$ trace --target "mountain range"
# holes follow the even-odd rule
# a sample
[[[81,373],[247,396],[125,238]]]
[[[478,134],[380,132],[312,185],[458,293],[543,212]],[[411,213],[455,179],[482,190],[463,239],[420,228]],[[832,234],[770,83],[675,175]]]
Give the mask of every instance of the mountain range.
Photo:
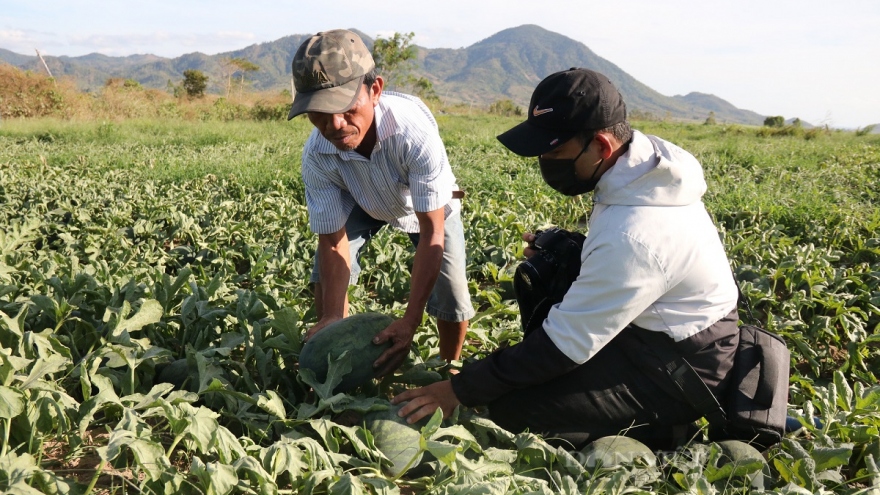
[[[524,25],[501,31],[468,47],[456,49],[417,47],[418,55],[413,74],[431,80],[436,92],[444,102],[486,106],[498,100],[509,99],[521,107],[527,107],[532,90],[542,78],[554,72],[572,67],[585,67],[605,74],[619,88],[630,110],[660,118],[695,121],[704,121],[712,111],[718,123],[725,122],[758,125],[763,124],[764,116],[739,108],[715,95],[693,92],[686,95],[665,96],[634,78],[612,62],[597,55],[583,43],[534,25]],[[163,89],[182,80],[184,70],[197,69],[209,76],[209,92],[223,93],[225,86],[221,62],[230,58],[243,58],[259,66],[259,70],[247,74],[246,78],[254,90],[267,91],[290,89],[290,63],[296,50],[309,34],[285,36],[274,41],[250,45],[238,50],[211,55],[195,52],[172,58],[147,55],[112,57],[95,53],[76,57],[42,57],[54,77],[71,76],[84,91],[93,91],[103,86],[109,78],[134,79],[145,87]],[[0,48],[0,60],[22,69],[38,72],[45,70],[38,57],[19,54]],[[370,48],[375,40],[353,28]]]

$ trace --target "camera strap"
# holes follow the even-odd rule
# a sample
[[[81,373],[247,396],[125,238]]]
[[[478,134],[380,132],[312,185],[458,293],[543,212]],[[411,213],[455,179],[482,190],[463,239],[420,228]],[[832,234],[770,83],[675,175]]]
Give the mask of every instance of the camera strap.
[[[662,361],[665,373],[670,378],[676,389],[681,392],[681,397],[714,426],[723,427],[727,424],[727,415],[718,400],[695,370],[674,348],[673,341],[669,336],[661,332],[640,329],[634,334],[655,353]]]

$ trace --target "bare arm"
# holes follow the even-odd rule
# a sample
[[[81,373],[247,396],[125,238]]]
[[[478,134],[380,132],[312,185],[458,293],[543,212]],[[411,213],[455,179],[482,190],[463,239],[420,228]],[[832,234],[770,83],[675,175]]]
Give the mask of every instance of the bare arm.
[[[421,322],[425,307],[438,276],[444,251],[444,224],[445,220],[444,207],[428,212],[416,212],[420,227],[420,237],[413,263],[412,277],[410,283],[410,294],[405,315],[376,336],[373,342],[380,344],[390,340],[393,346],[379,357],[374,365],[380,376],[391,372],[400,366],[408,353],[416,329]]]
[[[344,225],[339,231],[329,234],[319,234],[318,248],[320,280],[317,289],[320,293],[315,295],[319,302],[319,322],[306,332],[306,339],[329,324],[346,316],[346,303],[347,289],[350,277],[350,261],[349,244]]]

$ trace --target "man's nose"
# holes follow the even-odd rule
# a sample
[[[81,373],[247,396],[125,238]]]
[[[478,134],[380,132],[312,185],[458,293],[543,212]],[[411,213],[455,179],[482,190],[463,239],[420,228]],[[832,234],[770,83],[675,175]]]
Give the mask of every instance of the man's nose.
[[[330,119],[330,123],[334,130],[339,130],[343,129],[346,125],[345,116],[342,114],[332,114]]]

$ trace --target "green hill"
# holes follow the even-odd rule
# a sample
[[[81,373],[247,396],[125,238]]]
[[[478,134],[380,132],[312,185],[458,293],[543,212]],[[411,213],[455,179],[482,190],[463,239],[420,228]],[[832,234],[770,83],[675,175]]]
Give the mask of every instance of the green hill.
[[[713,111],[717,121],[761,125],[765,116],[740,108],[714,95],[691,93],[685,96],[665,96],[637,80],[613,63],[599,56],[582,43],[534,25],[525,25],[504,30],[466,48],[454,49],[420,49],[415,73],[430,80],[443,101],[484,106],[501,99],[509,99],[525,108],[536,84],[549,73],[573,67],[585,67],[604,73],[619,87],[631,111],[649,113],[658,117],[702,121]],[[253,89],[279,91],[290,88],[290,62],[297,48],[309,34],[287,36],[274,41],[251,45],[242,49],[213,55],[190,53],[172,59],[150,55],[115,57],[93,54],[77,57],[44,57],[53,75],[74,77],[83,90],[93,90],[102,86],[109,78],[135,79],[146,87],[165,88],[169,81],[176,83],[183,79],[183,70],[198,69],[209,75],[209,92],[222,93],[225,89],[221,60],[236,57],[245,58],[261,68],[247,75]],[[0,49],[0,60],[23,69],[38,71],[44,70],[38,58]],[[368,46],[372,46],[373,39],[358,30]]]

